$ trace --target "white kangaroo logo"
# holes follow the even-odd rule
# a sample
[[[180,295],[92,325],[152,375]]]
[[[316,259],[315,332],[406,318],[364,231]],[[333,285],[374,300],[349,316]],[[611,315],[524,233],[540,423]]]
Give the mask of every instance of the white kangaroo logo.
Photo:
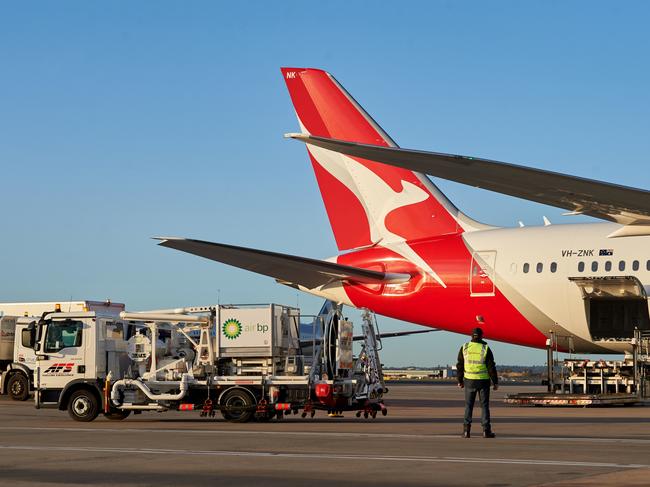
[[[405,238],[390,231],[386,226],[386,218],[394,210],[424,201],[432,195],[410,182],[402,181],[402,191],[396,192],[380,177],[367,167],[348,156],[309,144],[309,150],[322,167],[343,184],[357,197],[365,212],[369,223],[371,237],[371,241],[397,253],[421,268],[441,285],[446,288],[445,282],[431,269],[428,263],[407,244]]]

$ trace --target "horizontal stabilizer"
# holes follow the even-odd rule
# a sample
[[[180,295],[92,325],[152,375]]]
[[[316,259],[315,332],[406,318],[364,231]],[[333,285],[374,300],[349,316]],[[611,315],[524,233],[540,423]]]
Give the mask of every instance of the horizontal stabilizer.
[[[369,284],[406,282],[412,277],[408,274],[388,273],[343,265],[326,261],[248,248],[198,240],[172,237],[161,237],[159,245],[189,253],[236,267],[275,278],[283,283],[298,285],[311,289],[341,281]]]
[[[309,144],[336,152],[428,174],[437,177],[569,210],[575,214],[582,214],[626,225],[650,225],[650,192],[645,190],[507,163],[465,156],[363,144],[301,134],[287,134],[287,136]]]

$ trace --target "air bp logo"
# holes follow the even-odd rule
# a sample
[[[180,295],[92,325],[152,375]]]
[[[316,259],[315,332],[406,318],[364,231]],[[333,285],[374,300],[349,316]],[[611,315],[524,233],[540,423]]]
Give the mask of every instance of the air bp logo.
[[[242,324],[237,320],[232,318],[225,321],[222,326],[222,331],[225,337],[230,340],[234,340],[240,336],[242,332]]]

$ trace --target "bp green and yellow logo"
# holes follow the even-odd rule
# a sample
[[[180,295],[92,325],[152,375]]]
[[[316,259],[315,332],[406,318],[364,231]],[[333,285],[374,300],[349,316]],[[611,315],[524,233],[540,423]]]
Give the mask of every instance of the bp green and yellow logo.
[[[222,326],[222,332],[226,338],[232,340],[237,338],[241,335],[242,331],[242,324],[237,320],[232,318],[225,321]]]

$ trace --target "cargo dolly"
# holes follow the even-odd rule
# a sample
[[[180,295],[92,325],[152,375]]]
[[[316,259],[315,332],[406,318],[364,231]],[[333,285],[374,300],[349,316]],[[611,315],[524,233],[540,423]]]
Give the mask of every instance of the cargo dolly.
[[[633,353],[622,360],[595,360],[571,358],[564,360],[560,378],[556,379],[556,341],[553,333],[547,342],[548,392],[510,394],[505,397],[505,404],[524,406],[628,406],[633,405],[640,406],[650,405],[650,331],[636,329],[632,341]]]

